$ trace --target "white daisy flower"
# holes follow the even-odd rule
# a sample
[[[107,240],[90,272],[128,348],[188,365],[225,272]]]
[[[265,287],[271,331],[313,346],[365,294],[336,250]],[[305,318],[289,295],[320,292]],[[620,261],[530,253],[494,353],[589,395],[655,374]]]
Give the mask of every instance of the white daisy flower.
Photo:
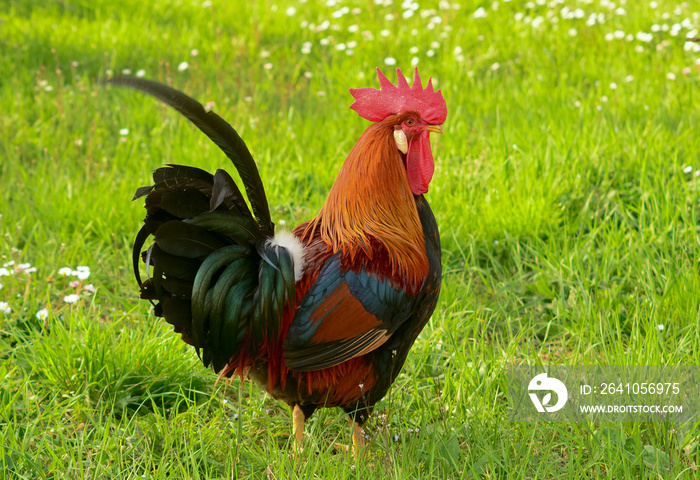
[[[79,299],[80,298],[79,295],[75,294],[71,294],[64,297],[63,300],[66,303],[76,303]]]

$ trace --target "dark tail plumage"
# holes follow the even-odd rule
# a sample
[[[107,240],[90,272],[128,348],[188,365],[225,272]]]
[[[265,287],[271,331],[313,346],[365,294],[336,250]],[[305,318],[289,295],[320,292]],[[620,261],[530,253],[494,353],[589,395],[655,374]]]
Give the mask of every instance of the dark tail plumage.
[[[145,196],[146,219],[136,238],[133,251],[134,272],[141,289],[141,297],[152,301],[156,316],[162,316],[182,334],[183,340],[200,350],[203,363],[219,371],[247,344],[252,349],[264,342],[272,345],[287,300],[294,298],[295,276],[292,256],[285,248],[270,243],[274,230],[263,185],[253,158],[237,132],[223,119],[183,93],[156,82],[130,77],[118,77],[107,82],[114,85],[128,86],[152,95],[180,112],[204,133],[231,159],[242,180],[251,208],[247,204],[239,188],[227,172],[218,169],[214,175],[200,169],[173,164],[158,169],[153,173],[154,185],[138,188],[134,199]],[[139,270],[140,256],[151,276],[143,282]],[[151,235],[155,241],[143,251],[144,246]]]

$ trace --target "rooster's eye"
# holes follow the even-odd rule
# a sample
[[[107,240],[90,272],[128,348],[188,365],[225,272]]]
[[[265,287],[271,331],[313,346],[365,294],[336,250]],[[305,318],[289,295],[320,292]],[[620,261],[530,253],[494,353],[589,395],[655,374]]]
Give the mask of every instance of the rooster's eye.
[[[406,121],[406,125],[409,126],[413,126],[415,122],[413,119],[409,119]]]

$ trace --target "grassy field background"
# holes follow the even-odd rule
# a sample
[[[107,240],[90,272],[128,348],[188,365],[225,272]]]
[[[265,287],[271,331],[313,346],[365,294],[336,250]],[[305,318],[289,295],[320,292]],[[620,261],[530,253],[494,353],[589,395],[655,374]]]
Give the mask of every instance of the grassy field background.
[[[257,1],[181,0],[65,1],[5,0],[0,13],[0,244],[0,436],[0,478],[122,478],[695,478],[700,457],[698,423],[521,424],[507,421],[507,366],[515,364],[700,365],[700,292],[698,183],[700,179],[699,102],[700,47],[683,39],[699,35],[700,7],[696,2],[577,0],[497,1]],[[231,168],[227,159],[194,127],[156,101],[132,91],[102,87],[98,80],[114,74],[136,75],[165,82],[206,103],[236,127],[256,157],[277,224],[295,225],[317,213],[345,156],[368,123],[350,110],[349,87],[377,86],[374,70],[379,65],[393,81],[395,65],[408,72],[416,63],[424,77],[432,76],[446,98],[449,113],[443,136],[432,140],[437,167],[428,197],[441,227],[445,273],[442,296],[434,317],[416,342],[402,373],[368,425],[370,459],[360,462],[333,448],[333,441],[348,442],[351,434],[340,410],[322,410],[307,425],[307,447],[298,458],[290,458],[291,413],[251,384],[214,385],[215,375],[139,300],[130,269],[130,247],[145,211],[131,195],[163,163],[182,163],[208,169]]]

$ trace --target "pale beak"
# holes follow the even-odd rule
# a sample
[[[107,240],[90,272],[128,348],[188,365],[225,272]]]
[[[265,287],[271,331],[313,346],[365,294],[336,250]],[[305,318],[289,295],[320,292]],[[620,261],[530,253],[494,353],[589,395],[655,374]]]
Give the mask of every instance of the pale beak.
[[[443,128],[439,125],[426,125],[428,126],[424,127],[424,130],[434,133],[443,134]]]

